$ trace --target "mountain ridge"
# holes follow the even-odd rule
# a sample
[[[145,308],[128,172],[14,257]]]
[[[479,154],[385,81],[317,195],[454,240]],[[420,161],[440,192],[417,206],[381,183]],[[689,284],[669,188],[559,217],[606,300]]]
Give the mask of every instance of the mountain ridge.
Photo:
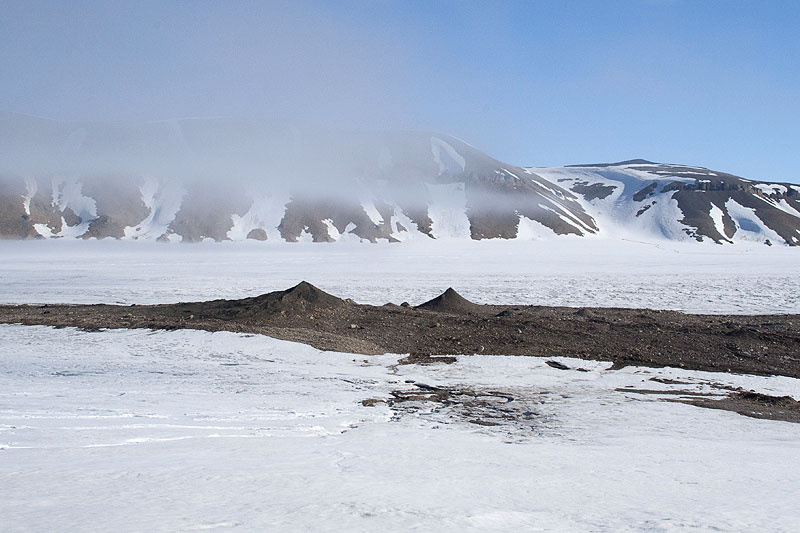
[[[453,136],[427,132],[342,133],[313,131],[254,120],[197,118],[143,123],[67,123],[6,113],[0,115],[0,238],[101,238],[196,242],[206,240],[244,240],[336,242],[344,240],[397,242],[418,239],[505,239],[534,240],[565,237],[636,237],[722,243],[749,241],[800,246],[800,185],[760,182],[705,168],[652,162],[643,159],[557,167],[521,167],[501,162]]]

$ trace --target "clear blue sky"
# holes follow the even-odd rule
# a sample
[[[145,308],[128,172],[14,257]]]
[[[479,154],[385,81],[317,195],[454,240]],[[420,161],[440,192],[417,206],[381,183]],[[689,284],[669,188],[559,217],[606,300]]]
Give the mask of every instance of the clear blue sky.
[[[707,166],[752,178],[800,182],[800,2],[791,0],[715,1],[687,0],[561,1],[310,1],[71,1],[0,0],[0,109],[68,120],[149,119],[222,115],[275,117],[360,128],[430,129],[450,133],[509,163],[536,166],[642,158]]]

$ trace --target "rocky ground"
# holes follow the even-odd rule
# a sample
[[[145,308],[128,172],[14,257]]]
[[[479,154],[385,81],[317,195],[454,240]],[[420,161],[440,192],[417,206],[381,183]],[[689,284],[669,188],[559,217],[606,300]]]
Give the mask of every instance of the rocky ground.
[[[365,354],[408,353],[405,363],[452,363],[453,355],[494,354],[576,358],[611,361],[617,369],[626,366],[670,366],[688,369],[800,378],[800,317],[796,315],[693,315],[676,312],[639,309],[477,305],[449,289],[437,298],[418,306],[388,304],[381,306],[363,305],[337,298],[305,282],[290,289],[239,300],[225,300],[157,305],[39,305],[0,306],[0,322],[61,327],[72,326],[92,330],[108,328],[190,329],[255,333],[305,343],[323,350]],[[763,417],[797,421],[800,402],[751,397],[741,391],[730,391],[726,404],[712,402],[714,407],[727,408],[743,414],[766,413]],[[696,401],[695,405],[708,406],[709,401]],[[790,414],[776,414],[776,409]]]

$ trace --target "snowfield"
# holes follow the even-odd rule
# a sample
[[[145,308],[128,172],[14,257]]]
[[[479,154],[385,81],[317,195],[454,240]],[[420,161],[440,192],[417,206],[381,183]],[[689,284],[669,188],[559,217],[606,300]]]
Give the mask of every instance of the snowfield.
[[[392,530],[637,531],[796,531],[800,426],[666,401],[676,389],[716,397],[725,385],[800,400],[800,379],[634,367],[612,371],[607,363],[560,358],[571,370],[554,369],[539,357],[462,356],[452,365],[397,365],[401,355],[368,356],[328,352],[262,336],[221,332],[124,330],[92,331],[0,324],[0,531],[15,531]],[[0,242],[0,303],[145,303],[244,297],[287,288],[304,279],[331,293],[364,303],[423,302],[451,286],[478,303],[645,307],[714,313],[800,313],[800,257],[796,249],[741,244],[735,247],[572,239],[557,242],[419,242],[390,245],[236,243],[185,245],[105,241]],[[425,386],[459,391],[472,402],[447,404],[413,400],[389,405],[381,401],[426,391]],[[668,391],[663,394],[638,394],[634,389]]]
[[[0,525],[4,531],[347,530],[588,530],[597,531],[750,530],[793,531],[800,517],[794,497],[800,487],[795,467],[800,449],[800,425],[752,419],[732,413],[658,401],[655,397],[615,391],[624,386],[670,388],[648,380],[656,376],[691,381],[699,390],[712,381],[800,398],[799,380],[636,368],[610,372],[604,363],[565,361],[587,367],[588,373],[553,369],[537,358],[477,356],[460,358],[454,365],[396,366],[397,356],[368,357],[322,352],[309,347],[259,336],[200,332],[105,331],[93,333],[42,327],[0,326],[0,482],[5,490],[0,505]],[[391,391],[416,388],[410,381],[512,395],[531,415],[526,420],[493,427],[478,426],[446,407],[429,403],[401,412],[380,404],[367,408],[360,401],[390,397]]]
[[[800,248],[741,243],[734,247],[709,243],[641,242],[564,237],[557,241],[417,241],[391,244],[247,242],[204,243],[169,246],[162,243],[103,241],[0,241],[0,303],[165,303],[251,296],[287,288],[305,280],[339,297],[382,306],[386,302],[419,304],[434,297],[450,286],[477,303],[582,306],[643,307],[701,313],[800,313]]]

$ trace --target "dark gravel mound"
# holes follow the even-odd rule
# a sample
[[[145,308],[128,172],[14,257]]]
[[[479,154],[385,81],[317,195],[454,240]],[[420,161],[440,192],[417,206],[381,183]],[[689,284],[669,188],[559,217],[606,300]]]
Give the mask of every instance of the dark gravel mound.
[[[303,281],[297,285],[284,291],[279,291],[255,297],[252,301],[260,307],[277,311],[285,310],[288,311],[309,310],[325,308],[333,308],[345,305],[343,300],[323,291],[310,283]]]
[[[439,312],[450,313],[456,313],[473,312],[481,309],[481,306],[466,299],[459,294],[452,288],[448,288],[445,292],[435,298],[416,307],[416,309]]]
[[[226,319],[267,317],[275,315],[294,316],[307,314],[322,309],[331,309],[346,305],[345,301],[323,291],[310,283],[304,281],[287,290],[273,292],[254,297],[237,300],[219,300],[204,302],[181,304],[183,311],[200,317]]]

